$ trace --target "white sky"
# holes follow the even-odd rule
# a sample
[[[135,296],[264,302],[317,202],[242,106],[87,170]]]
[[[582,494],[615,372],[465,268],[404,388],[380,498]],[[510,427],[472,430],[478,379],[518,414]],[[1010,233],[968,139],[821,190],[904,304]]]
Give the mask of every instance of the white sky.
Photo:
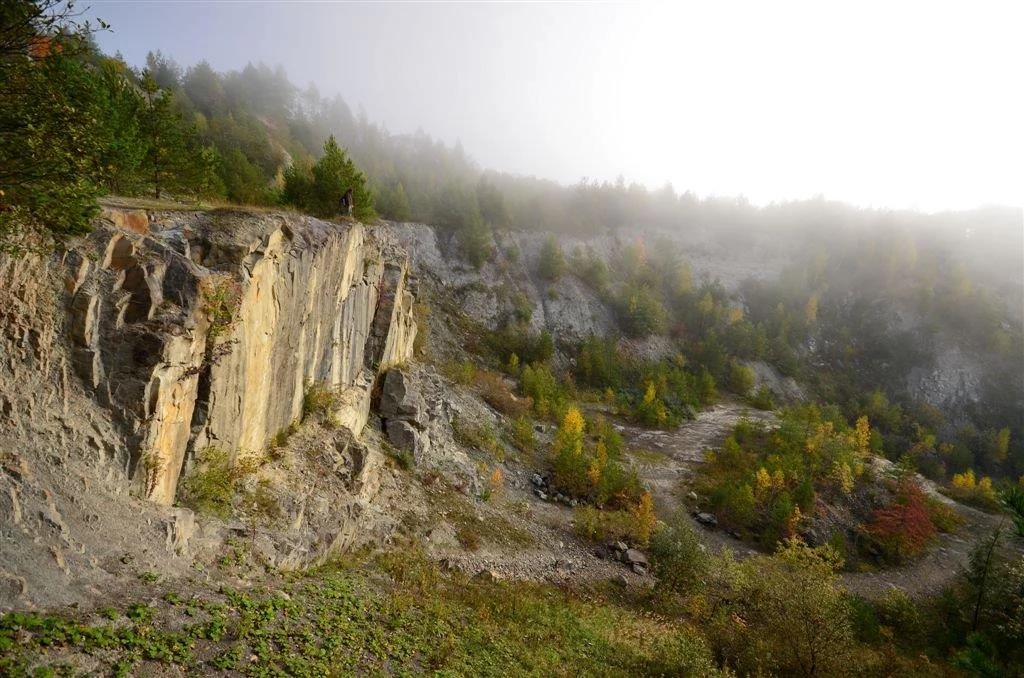
[[[574,182],[581,178],[614,179],[618,174],[656,188],[667,181],[700,194],[744,195],[756,203],[821,195],[858,204],[933,210],[991,204],[1024,205],[1024,2],[862,2],[544,3],[521,4],[166,1],[130,3],[92,0],[94,12],[112,23],[115,32],[101,36],[102,46],[140,64],[149,49],[161,49],[187,66],[205,57],[220,70],[240,68],[249,60],[284,65],[295,83],[315,82],[325,95],[337,92],[395,133],[421,129],[450,143],[457,139],[484,167]]]

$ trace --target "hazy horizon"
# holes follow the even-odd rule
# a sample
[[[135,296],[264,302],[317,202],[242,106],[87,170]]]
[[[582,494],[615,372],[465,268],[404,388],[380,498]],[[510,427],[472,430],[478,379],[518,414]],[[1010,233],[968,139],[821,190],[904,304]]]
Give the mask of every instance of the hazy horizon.
[[[972,3],[970,15],[924,3],[862,4],[851,10],[795,2],[770,7],[744,3],[716,3],[713,7],[623,3],[497,4],[289,2],[123,2],[92,0],[90,13],[109,21],[113,30],[97,35],[102,48],[140,66],[149,50],[159,50],[185,67],[206,59],[217,71],[238,70],[251,61],[282,66],[301,89],[314,82],[323,96],[338,95],[395,134],[423,131],[450,144],[458,142],[483,168],[573,183],[583,179],[636,181],[654,189],[666,184],[701,195],[742,196],[757,204],[821,196],[861,206],[928,211],[1023,204],[1024,98],[1015,90],[1024,53],[1014,36],[1011,3]]]

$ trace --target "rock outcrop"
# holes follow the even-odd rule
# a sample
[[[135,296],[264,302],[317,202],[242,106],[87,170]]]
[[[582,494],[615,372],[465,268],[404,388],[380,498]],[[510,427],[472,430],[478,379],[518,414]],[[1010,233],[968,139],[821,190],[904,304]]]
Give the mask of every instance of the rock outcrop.
[[[5,290],[7,308],[23,307],[23,317],[8,328],[24,327],[22,336],[5,336],[6,368],[0,375],[0,385],[18,379],[25,365],[36,365],[34,378],[47,383],[56,371],[64,382],[75,376],[120,429],[121,442],[112,453],[143,496],[159,503],[172,504],[190,452],[215,444],[235,455],[263,450],[271,438],[302,417],[304,393],[314,383],[338,390],[336,419],[358,436],[368,417],[371,386],[377,372],[409,357],[416,331],[406,279],[407,262],[403,252],[368,237],[362,225],[333,223],[291,215],[256,215],[233,212],[148,212],[107,208],[92,235],[55,258],[2,262],[9,280],[23,279],[20,301],[16,285]],[[11,426],[31,410],[7,405]],[[21,391],[12,383],[5,394]]]

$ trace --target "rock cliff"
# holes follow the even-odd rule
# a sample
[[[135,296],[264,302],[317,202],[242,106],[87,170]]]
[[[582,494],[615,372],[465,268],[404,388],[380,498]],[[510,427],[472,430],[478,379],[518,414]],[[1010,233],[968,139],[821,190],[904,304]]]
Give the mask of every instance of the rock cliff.
[[[334,391],[332,418],[357,439],[369,416],[371,391],[376,375],[410,357],[416,332],[407,280],[408,258],[404,251],[356,223],[341,224],[295,215],[236,212],[153,212],[106,207],[89,236],[48,257],[0,258],[0,509],[4,541],[16,544],[0,555],[0,598],[26,588],[25,568],[53,565],[67,576],[79,564],[101,570],[114,553],[152,553],[154,541],[176,554],[198,529],[189,511],[159,508],[174,502],[197,452],[216,446],[233,457],[266,451],[270,441],[303,417],[304,394],[314,385]],[[349,480],[362,502],[380,481],[365,477],[363,462]]]

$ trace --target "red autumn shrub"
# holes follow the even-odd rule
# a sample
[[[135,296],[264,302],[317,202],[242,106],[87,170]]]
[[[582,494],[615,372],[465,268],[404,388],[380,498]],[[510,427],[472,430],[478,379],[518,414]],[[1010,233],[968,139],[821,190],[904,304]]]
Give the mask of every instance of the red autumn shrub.
[[[927,503],[921,488],[912,479],[904,478],[898,485],[893,502],[889,505],[875,510],[873,518],[871,522],[861,526],[860,531],[878,547],[886,559],[898,562],[917,556],[923,552],[936,532],[935,526],[929,514]]]

